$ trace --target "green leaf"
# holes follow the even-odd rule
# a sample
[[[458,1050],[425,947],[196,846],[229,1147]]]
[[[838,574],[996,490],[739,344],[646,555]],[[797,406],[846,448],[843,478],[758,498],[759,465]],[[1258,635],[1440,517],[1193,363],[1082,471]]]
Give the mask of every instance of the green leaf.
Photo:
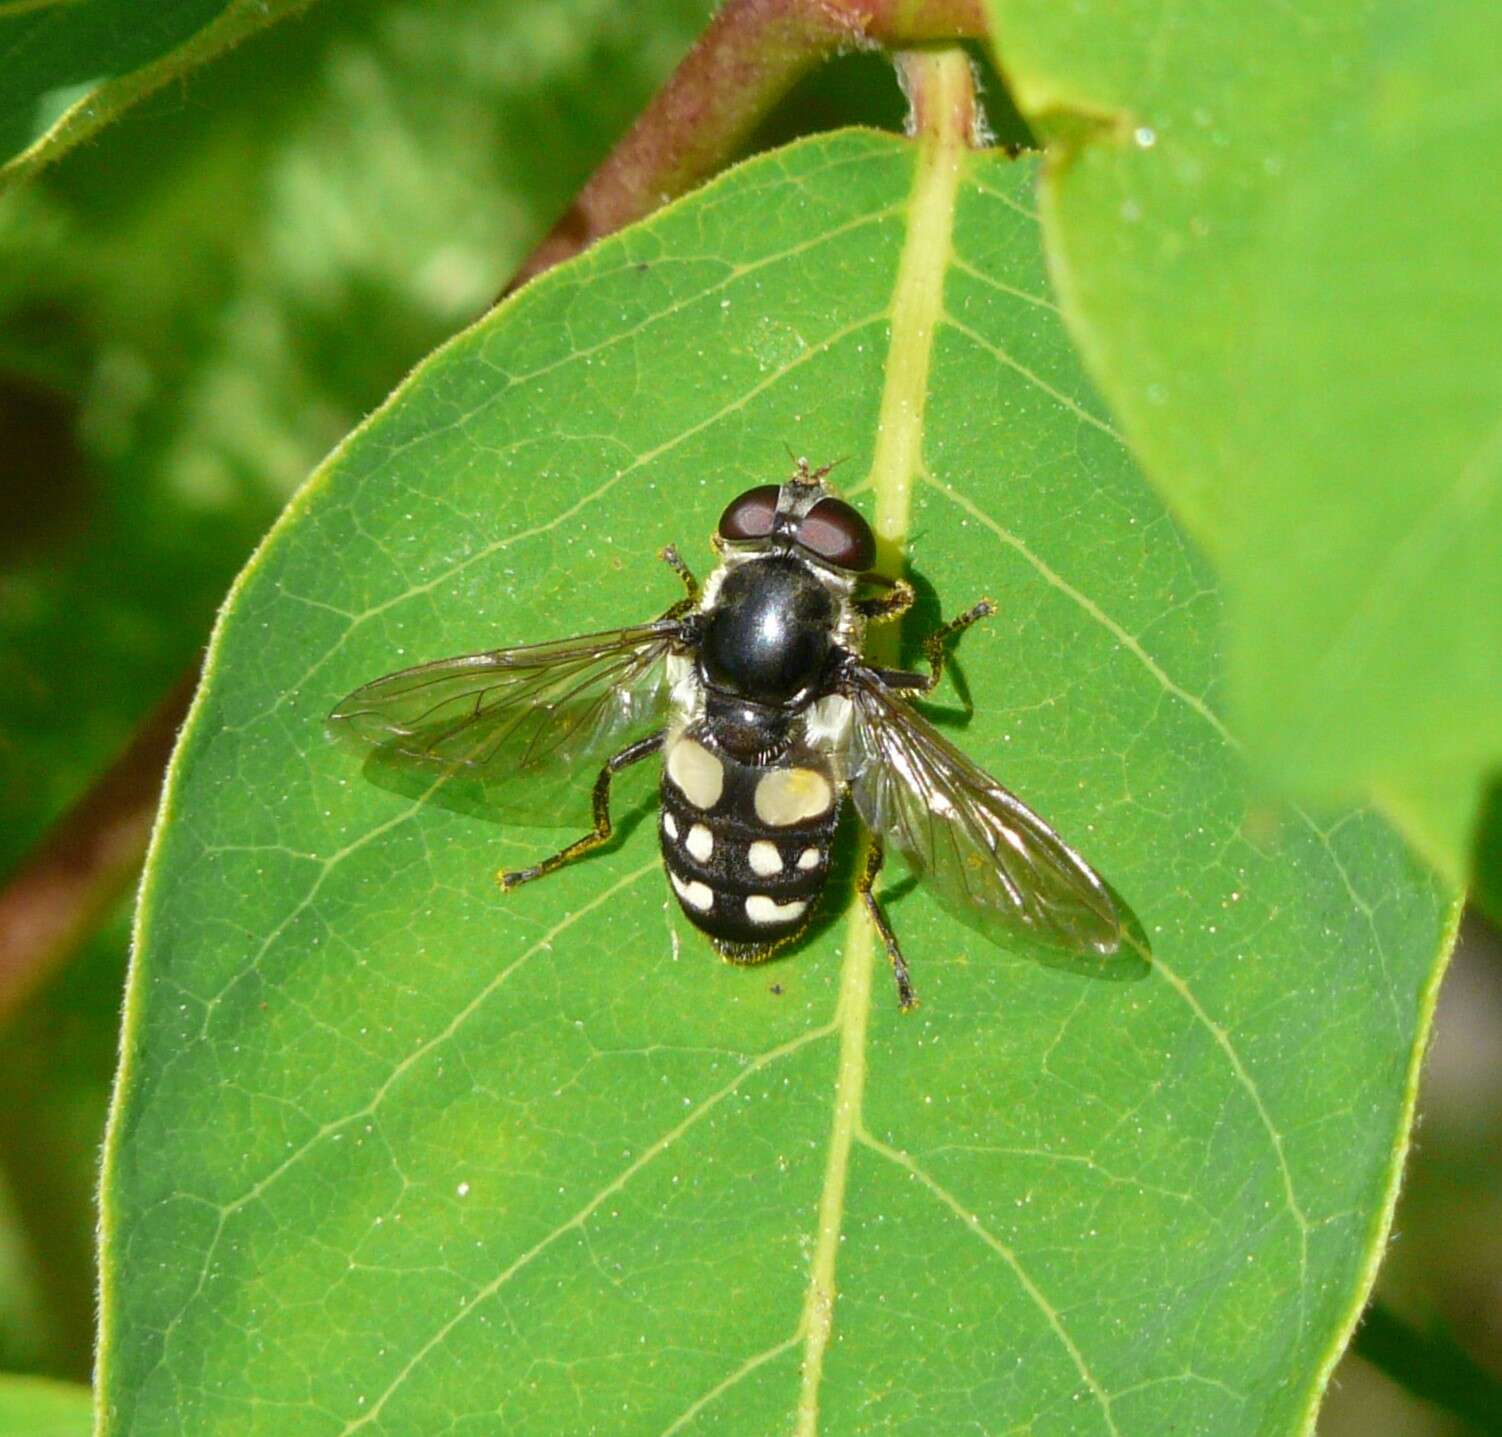
[[[1372,815],[1263,808],[1219,717],[1214,583],[1146,486],[1082,376],[1049,295],[1032,204],[1037,162],[846,131],[755,160],[542,279],[428,361],[312,478],[233,590],[177,757],[145,885],[104,1193],[103,1431],[255,1433],[933,1431],[1266,1433],[1304,1428],[1380,1254],[1411,1112],[1415,1074],[1454,914],[1387,827]],[[621,838],[596,856],[502,899],[490,874],[544,854],[580,830],[503,827],[392,796],[322,738],[323,714],[355,684],[418,660],[617,624],[661,611],[676,585],[653,553],[671,539],[703,570],[707,535],[728,496],[785,472],[785,447],[843,464],[845,488],[910,555],[924,599],[906,642],[988,591],[1003,614],[965,637],[958,666],[977,710],[954,736],[1080,845],[1140,915],[1157,960],[1139,984],[1096,983],[1015,960],[952,924],[920,887],[889,902],[925,1006],[903,1018],[845,870],[814,937],[768,969],[722,965],[675,913],[654,847],[650,775],[637,769],[616,793]]]
[[[997,50],[1025,115],[1060,148],[1041,197],[1048,247],[1070,327],[1153,481],[1212,557],[1227,586],[1232,714],[1260,763],[1288,788],[1317,795],[1377,796],[1448,875],[1464,874],[1483,781],[1502,764],[1502,363],[1502,271],[1495,262],[1502,190],[1476,181],[1502,147],[1502,111],[1495,80],[1502,21],[1486,0],[1431,7],[1420,0],[1320,0],[1292,11],[1256,2],[1169,8],[1157,0],[990,0]]]
[[[155,0],[144,6],[129,0],[0,0],[0,190],[98,131],[139,99],[273,22],[307,5],[310,0]]]
[[[93,1427],[92,1396],[88,1388],[39,1378],[0,1376],[0,1429],[10,1437],[88,1437]]]

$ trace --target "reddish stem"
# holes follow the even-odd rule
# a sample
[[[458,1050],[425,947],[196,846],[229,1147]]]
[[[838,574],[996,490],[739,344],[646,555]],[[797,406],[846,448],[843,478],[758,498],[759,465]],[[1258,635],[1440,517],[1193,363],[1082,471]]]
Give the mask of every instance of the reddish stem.
[[[842,51],[882,47],[887,49],[985,35],[982,0],[729,0],[665,85],[584,186],[560,220],[526,260],[508,286],[507,294],[529,279],[693,188],[736,155],[761,119],[804,74]]]
[[[96,925],[134,877],[144,853],[165,767],[197,680],[196,664],[142,724],[123,753],[55,824],[0,890],[0,1022],[9,1016]]]

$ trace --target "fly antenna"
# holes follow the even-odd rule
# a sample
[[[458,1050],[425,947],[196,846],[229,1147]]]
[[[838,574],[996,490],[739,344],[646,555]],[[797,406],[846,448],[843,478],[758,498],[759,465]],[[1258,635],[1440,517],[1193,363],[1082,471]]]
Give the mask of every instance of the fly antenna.
[[[844,463],[850,456],[842,456],[816,470],[811,470],[808,459],[804,456],[796,455],[790,446],[784,441],[784,447],[795,467],[795,471],[792,482],[801,486],[807,486],[817,484],[837,466]]]
[[[828,463],[813,473],[810,477],[811,481],[819,481],[837,467],[846,462],[851,457],[847,454]]]

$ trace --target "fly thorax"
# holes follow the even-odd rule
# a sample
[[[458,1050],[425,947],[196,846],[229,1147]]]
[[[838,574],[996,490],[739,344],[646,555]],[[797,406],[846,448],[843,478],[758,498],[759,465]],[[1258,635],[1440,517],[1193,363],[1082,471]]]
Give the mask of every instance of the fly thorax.
[[[839,613],[836,601],[824,584],[800,561],[778,554],[760,561],[740,564],[726,573],[706,620],[699,661],[705,683],[721,693],[769,705],[783,703],[810,689],[821,677],[829,657]]]

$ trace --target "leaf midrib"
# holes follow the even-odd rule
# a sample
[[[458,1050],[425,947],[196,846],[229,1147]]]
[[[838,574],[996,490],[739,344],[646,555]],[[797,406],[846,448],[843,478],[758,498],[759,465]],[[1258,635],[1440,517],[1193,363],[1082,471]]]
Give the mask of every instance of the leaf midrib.
[[[890,337],[870,480],[875,497],[874,528],[890,560],[903,551],[910,528],[913,487],[921,471],[923,432],[934,336],[943,313],[944,280],[952,255],[957,191],[966,166],[973,83],[967,55],[956,50],[910,58],[910,80],[928,87],[921,113],[930,117],[916,136],[914,176],[907,207],[907,230],[894,281]],[[837,1295],[837,1261],[852,1146],[860,1133],[875,952],[874,931],[862,904],[850,904],[835,1021],[840,1042],[830,1135],[813,1252],[800,1327],[804,1351],[795,1429],[797,1437],[816,1437],[824,1359],[834,1324]],[[894,633],[877,634],[875,648],[896,646]]]

